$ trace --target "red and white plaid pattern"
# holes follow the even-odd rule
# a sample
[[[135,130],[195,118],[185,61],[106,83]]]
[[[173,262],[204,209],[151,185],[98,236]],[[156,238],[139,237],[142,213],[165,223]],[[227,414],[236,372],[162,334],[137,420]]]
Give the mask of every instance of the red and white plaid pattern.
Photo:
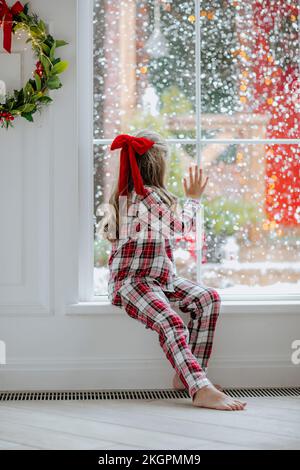
[[[110,273],[108,286],[109,298],[113,304],[124,308],[128,315],[140,321],[158,333],[160,343],[168,359],[177,372],[191,397],[200,388],[210,383],[205,373],[212,348],[214,333],[220,307],[220,297],[214,289],[203,287],[193,282],[177,276],[173,254],[174,235],[179,233],[185,234],[195,229],[196,212],[199,207],[199,201],[187,198],[180,216],[167,207],[153,188],[146,186],[147,196],[139,196],[133,190],[132,197],[132,206],[120,226],[120,239],[112,243],[112,249],[108,264]],[[190,319],[187,327],[180,316],[172,308],[170,302],[177,304],[181,311],[189,313]]]
[[[146,328],[150,328],[158,333],[160,345],[168,359],[192,397],[197,390],[210,383],[206,376],[206,371],[211,353],[214,334],[220,308],[220,299],[216,290],[202,287],[191,281],[178,277],[173,280],[174,292],[163,291],[156,280],[142,280],[130,279],[126,281],[120,289],[121,302],[128,315],[144,324]],[[190,318],[187,327],[181,317],[173,309],[170,302],[177,306],[183,312],[188,313]]]

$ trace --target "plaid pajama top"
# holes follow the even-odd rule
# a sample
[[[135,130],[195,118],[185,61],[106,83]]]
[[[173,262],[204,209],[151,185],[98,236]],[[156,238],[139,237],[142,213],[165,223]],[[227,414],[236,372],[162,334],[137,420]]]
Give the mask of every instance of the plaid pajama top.
[[[121,300],[118,294],[119,289],[134,278],[155,280],[159,287],[166,291],[174,291],[173,280],[176,275],[176,268],[173,253],[175,234],[185,234],[195,229],[196,213],[201,201],[189,198],[185,200],[180,216],[170,209],[162,200],[153,187],[145,185],[146,195],[142,197],[132,190],[132,204],[129,208],[127,218],[124,223],[120,223],[120,235],[118,240],[112,242],[111,252],[108,262],[109,271],[108,292],[109,300],[115,305],[121,306]]]

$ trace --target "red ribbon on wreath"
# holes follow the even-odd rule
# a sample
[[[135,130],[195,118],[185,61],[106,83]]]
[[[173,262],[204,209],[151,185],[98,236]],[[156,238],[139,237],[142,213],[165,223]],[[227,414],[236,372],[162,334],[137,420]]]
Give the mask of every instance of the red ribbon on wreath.
[[[12,34],[13,18],[14,16],[19,14],[24,10],[24,6],[18,1],[10,8],[8,6],[5,0],[0,0],[0,24],[3,28],[3,48],[9,53],[11,53]]]

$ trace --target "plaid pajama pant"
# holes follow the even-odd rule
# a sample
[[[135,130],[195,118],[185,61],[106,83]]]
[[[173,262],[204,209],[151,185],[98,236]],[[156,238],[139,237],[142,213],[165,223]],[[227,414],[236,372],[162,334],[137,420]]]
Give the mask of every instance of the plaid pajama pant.
[[[215,289],[201,286],[193,282],[180,277],[174,277],[174,292],[163,290],[155,279],[146,278],[142,279],[132,278],[126,280],[124,284],[119,290],[122,305],[129,316],[143,323],[146,327],[156,331],[159,336],[159,342],[167,358],[175,370],[191,396],[199,389],[210,383],[206,376],[206,371],[212,348],[215,329],[220,309],[220,297]],[[187,327],[182,318],[171,308],[170,301],[179,307],[180,311],[188,313],[190,318]]]

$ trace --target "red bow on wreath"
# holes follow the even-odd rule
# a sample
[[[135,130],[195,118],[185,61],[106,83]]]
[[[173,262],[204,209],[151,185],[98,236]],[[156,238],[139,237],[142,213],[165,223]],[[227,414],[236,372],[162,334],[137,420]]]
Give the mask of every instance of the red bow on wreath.
[[[136,193],[140,195],[145,195],[146,193],[136,159],[135,152],[142,155],[148,151],[153,146],[155,142],[149,139],[142,137],[136,137],[125,134],[121,134],[115,138],[111,145],[111,150],[121,148],[120,161],[120,168],[118,186],[119,195],[128,195],[128,176],[131,167],[131,173]]]
[[[24,8],[22,4],[18,0],[10,9],[5,0],[0,0],[0,24],[3,28],[3,47],[8,53],[12,53],[11,52],[12,32],[13,20],[14,15],[17,15],[22,12]]]

